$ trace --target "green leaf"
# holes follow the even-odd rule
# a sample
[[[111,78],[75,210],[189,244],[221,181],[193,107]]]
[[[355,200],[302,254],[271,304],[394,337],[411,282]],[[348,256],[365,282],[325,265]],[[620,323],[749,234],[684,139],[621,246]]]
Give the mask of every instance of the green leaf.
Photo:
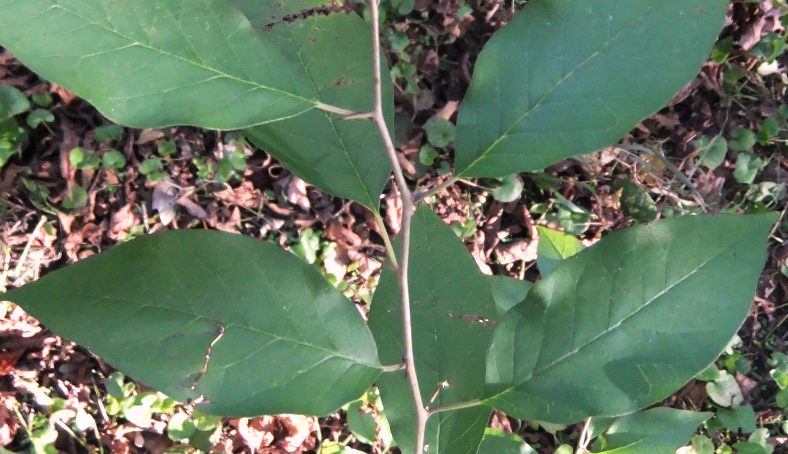
[[[735,432],[740,430],[745,433],[749,433],[756,430],[756,422],[754,410],[751,405],[744,405],[746,406],[737,407],[730,410],[722,409],[717,412],[713,421],[716,425],[721,426]]]
[[[167,433],[169,438],[175,441],[182,441],[190,438],[195,433],[196,428],[188,415],[180,412],[172,416],[169,421],[167,427]]]
[[[729,148],[734,151],[741,152],[750,150],[757,142],[757,138],[754,132],[744,128],[736,128],[731,133],[731,138],[728,142]]]
[[[151,175],[157,173],[161,171],[163,166],[161,159],[157,158],[148,158],[143,161],[139,166],[139,172],[143,175]]]
[[[491,288],[493,298],[498,314],[502,315],[515,306],[525,300],[528,293],[534,286],[531,282],[506,276],[484,276]]]
[[[370,121],[360,120],[347,121],[334,114],[314,110],[294,118],[249,129],[244,133],[253,143],[271,154],[296,175],[332,195],[352,199],[377,211],[381,192],[388,181],[391,170],[379,132]],[[373,105],[372,51],[369,24],[355,14],[333,14],[329,16],[315,16],[294,24],[277,26],[271,31],[290,47],[289,51],[301,58],[309,75],[315,97],[323,102],[361,112],[369,111]],[[384,67],[382,83],[385,111],[389,124],[393,124],[393,102],[392,85],[388,70]]]
[[[485,429],[483,438],[477,454],[537,454],[537,452],[526,443],[520,437],[515,434],[505,432],[499,429],[491,428]]]
[[[694,454],[714,454],[714,445],[712,441],[707,437],[703,435],[695,435],[691,441],[691,446],[694,451]]]
[[[87,191],[82,187],[78,185],[74,185],[71,189],[69,193],[63,201],[61,206],[66,210],[72,210],[84,207],[87,203],[89,197]]]
[[[456,128],[454,124],[448,120],[438,117],[433,117],[425,124],[424,128],[426,132],[429,143],[438,148],[444,148],[450,145],[455,139],[455,132]]]
[[[728,0],[627,0],[597,0],[580,4],[572,0],[543,0],[528,3],[505,28],[496,33],[479,56],[471,85],[459,113],[456,158],[457,175],[468,177],[496,177],[518,172],[538,170],[571,156],[595,151],[618,140],[645,117],[661,108],[697,74],[722,28]]]
[[[756,283],[765,261],[767,235],[776,218],[775,213],[749,216],[686,216],[615,232],[566,261],[549,276],[536,284],[524,302],[514,308],[498,323],[487,363],[487,378],[490,398],[485,401],[513,417],[557,423],[572,423],[590,416],[614,416],[632,412],[665,398],[700,372],[718,356],[744,319],[751,305]]]
[[[240,10],[229,7],[225,0],[182,0],[175,2],[162,2],[154,0],[65,0],[54,3],[50,0],[0,0],[0,43],[43,78],[67,87],[93,104],[112,122],[140,128],[192,125],[215,129],[239,129],[295,116],[320,105],[303,64],[282,38],[264,30],[255,30]],[[344,44],[351,49],[356,37],[347,36]]]
[[[522,178],[519,175],[515,174],[502,177],[500,186],[499,186],[492,190],[491,194],[492,194],[495,200],[504,203],[509,203],[520,199],[523,191],[524,185]]]
[[[94,130],[94,134],[96,142],[101,143],[108,143],[116,141],[121,140],[123,136],[123,129],[120,125],[113,124],[103,126],[99,127]]]
[[[141,237],[46,276],[33,283],[2,296],[18,304],[57,333],[84,346],[144,384],[183,402],[197,401],[197,408],[209,414],[229,416],[251,416],[282,413],[327,414],[361,395],[378,375],[379,369],[373,338],[352,303],[331,287],[315,269],[277,246],[247,237],[211,231],[184,230]]]
[[[735,378],[726,371],[719,371],[719,377],[713,381],[706,383],[706,390],[712,401],[721,406],[726,407],[739,406],[743,401],[744,397],[739,385]]]
[[[377,439],[377,424],[372,414],[368,412],[363,412],[363,400],[359,400],[349,404],[347,411],[346,410],[348,427],[351,432],[361,443],[374,444]]]
[[[764,161],[755,154],[746,152],[742,152],[737,155],[736,166],[734,173],[734,177],[739,183],[746,184],[752,184],[760,171],[765,165]]]
[[[433,408],[470,401],[481,397],[484,390],[484,356],[492,336],[492,320],[496,320],[496,311],[489,285],[466,248],[447,225],[424,205],[414,215],[412,224],[409,278],[414,351],[422,399]],[[456,411],[438,413],[429,418],[425,440],[431,452],[450,454],[474,454],[479,445],[490,413],[490,408],[474,407]],[[400,294],[395,272],[384,270],[372,303],[369,324],[377,342],[383,364],[401,363],[403,353]],[[415,409],[409,386],[402,372],[384,373],[377,382],[395,440],[404,453],[413,453],[415,442]],[[446,383],[448,387],[440,389],[434,402],[429,402],[441,385]]]
[[[35,109],[29,113],[26,120],[27,125],[31,128],[34,129],[38,128],[40,125],[45,124],[51,123],[55,121],[55,117],[50,111],[43,109]]]
[[[539,240],[537,246],[537,263],[540,273],[543,278],[548,276],[565,260],[575,255],[584,249],[582,243],[575,237],[562,232],[549,229],[539,226],[537,228],[539,232]]]
[[[596,453],[635,454],[674,454],[676,450],[686,444],[699,425],[711,417],[713,413],[700,413],[661,407],[625,416],[616,420],[606,433],[598,438],[592,451]]]
[[[30,104],[24,94],[15,88],[4,84],[0,84],[0,124],[16,115],[23,113],[30,108]]]
[[[628,179],[624,178],[617,181],[613,186],[613,191],[617,191],[621,190],[621,205],[625,215],[641,223],[651,222],[657,219],[659,211],[655,203],[647,191]]]
[[[113,149],[108,149],[104,154],[102,158],[102,162],[105,167],[109,169],[119,169],[125,167],[126,163],[125,157],[120,151]]]
[[[704,166],[710,170],[713,170],[720,166],[724,161],[726,157],[728,149],[728,143],[724,138],[718,136],[710,139],[706,136],[701,137],[693,143],[699,152],[699,162]]]

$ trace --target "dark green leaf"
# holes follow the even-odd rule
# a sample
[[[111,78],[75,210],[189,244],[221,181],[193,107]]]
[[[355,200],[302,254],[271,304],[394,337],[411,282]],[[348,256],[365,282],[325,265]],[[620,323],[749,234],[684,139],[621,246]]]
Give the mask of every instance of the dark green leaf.
[[[754,132],[744,128],[736,128],[731,133],[731,138],[728,142],[729,148],[734,151],[741,152],[750,150],[757,142],[757,138]]]
[[[561,232],[541,227],[537,227],[540,235],[537,247],[537,263],[540,273],[543,278],[548,276],[565,260],[575,255],[584,249],[582,243],[575,237]]]
[[[320,106],[303,64],[280,37],[262,30],[254,30],[243,14],[223,0],[186,0],[162,2],[154,0],[70,0],[53,3],[49,0],[0,0],[0,43],[41,76],[69,88],[89,101],[114,122],[140,128],[176,125],[193,125],[216,129],[236,129],[288,118]],[[347,36],[344,44],[351,49],[357,37]]]
[[[414,350],[422,398],[427,404],[442,384],[448,383],[448,387],[441,389],[430,408],[478,399],[484,391],[484,355],[492,335],[496,312],[490,288],[467,249],[447,225],[426,207],[422,205],[413,217],[409,274]],[[490,412],[489,408],[476,407],[463,410],[434,414],[428,422],[426,441],[432,453],[451,454],[475,454]],[[400,364],[403,354],[400,294],[395,274],[385,269],[373,300],[369,323],[378,345],[382,361],[386,364]],[[415,410],[409,387],[402,372],[384,373],[377,382],[395,440],[405,453],[413,453],[415,441]]]
[[[41,125],[51,123],[55,121],[55,117],[50,111],[43,109],[35,109],[29,113],[27,117],[26,122],[30,128],[35,129]]]
[[[121,126],[114,124],[110,124],[108,125],[102,126],[95,129],[94,132],[96,142],[101,143],[108,143],[120,140],[123,136],[123,129]]]
[[[502,430],[493,428],[486,428],[482,441],[477,454],[537,454],[536,451],[515,434],[503,432]]]
[[[428,141],[434,146],[440,148],[444,148],[451,144],[455,139],[455,125],[446,119],[438,117],[433,117],[425,124],[424,128],[427,134]]]
[[[536,284],[524,302],[512,309],[497,326],[487,365],[490,398],[488,402],[514,417],[558,423],[572,423],[593,415],[613,416],[632,412],[665,398],[696,375],[718,356],[742,322],[751,305],[756,283],[765,259],[765,239],[777,216],[770,214],[749,216],[687,216],[615,232],[592,247],[567,260],[550,275]]]
[[[728,142],[722,137],[715,137],[710,140],[707,136],[703,136],[693,143],[699,152],[699,157],[700,163],[710,170],[713,170],[720,166],[724,161],[726,157],[728,149]]]
[[[380,134],[370,121],[360,120],[346,121],[337,115],[315,110],[294,118],[249,129],[245,133],[252,142],[271,154],[296,175],[330,194],[355,200],[374,210],[378,209],[380,195],[389,177],[391,169]],[[291,25],[283,24],[270,31],[289,45],[290,51],[300,57],[310,77],[311,89],[320,101],[361,112],[369,111],[372,107],[372,49],[369,37],[371,33],[369,25],[355,14],[333,14],[329,16],[315,16]],[[385,110],[389,124],[393,124],[392,84],[386,68],[382,70]]]
[[[30,108],[30,104],[25,95],[15,88],[4,84],[0,84],[0,123],[26,111]]]
[[[744,405],[746,406],[737,407],[730,410],[726,409],[718,410],[713,421],[718,426],[726,428],[731,431],[736,432],[740,430],[745,433],[749,433],[756,430],[756,420],[754,411],[751,405]]]
[[[141,382],[181,401],[197,401],[200,409],[211,414],[232,416],[286,413],[326,414],[361,395],[380,373],[373,338],[352,303],[330,286],[316,269],[274,245],[243,236],[209,231],[174,231],[138,238],[52,274],[5,295],[59,334],[82,345]]]
[[[105,152],[102,158],[103,166],[109,169],[119,169],[125,167],[126,163],[125,156],[119,151],[114,149],[110,149]]]
[[[624,178],[617,181],[613,187],[614,191],[621,191],[621,205],[625,215],[641,223],[650,222],[657,218],[659,211],[655,203],[647,191],[628,179]]]
[[[526,296],[533,286],[532,282],[513,278],[506,276],[485,276],[490,286],[495,305],[499,315],[503,315],[511,308],[525,300]]]
[[[737,155],[736,166],[734,173],[734,177],[739,183],[746,184],[752,184],[760,171],[765,164],[762,159],[752,153],[742,152]]]
[[[540,169],[570,156],[591,152],[615,142],[645,117],[661,108],[698,73],[722,27],[728,0],[626,0],[596,0],[579,3],[573,0],[532,1],[487,44],[477,61],[471,86],[460,110],[456,148],[457,175],[493,177]]]
[[[373,416],[370,412],[365,412],[362,399],[349,404],[347,411],[347,419],[348,427],[351,432],[361,443],[374,444],[377,439],[377,427],[376,422]]]
[[[492,194],[495,200],[504,203],[509,203],[520,199],[524,185],[522,178],[518,174],[506,176],[501,179],[501,185],[492,190]]]
[[[596,453],[625,454],[675,454],[676,450],[686,444],[699,425],[711,417],[713,413],[700,413],[661,407],[623,417],[616,420],[603,436],[597,439],[592,452]]]
[[[88,194],[84,188],[78,185],[74,185],[71,189],[69,193],[63,201],[61,206],[66,210],[72,210],[84,207],[87,203],[88,199]]]

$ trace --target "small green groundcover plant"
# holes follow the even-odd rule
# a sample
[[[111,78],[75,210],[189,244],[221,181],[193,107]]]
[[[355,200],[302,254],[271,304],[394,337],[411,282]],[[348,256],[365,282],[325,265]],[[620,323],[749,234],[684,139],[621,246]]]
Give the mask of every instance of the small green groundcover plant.
[[[212,415],[236,417],[278,413],[329,414],[377,385],[397,444],[404,453],[532,453],[523,441],[485,427],[493,407],[518,418],[568,425],[591,418],[578,448],[599,452],[673,453],[710,415],[660,407],[637,413],[667,397],[713,362],[746,317],[765,258],[767,237],[776,215],[685,216],[617,231],[569,258],[540,257],[541,279],[535,284],[506,277],[482,275],[464,244],[423,202],[461,177],[497,177],[542,169],[565,158],[607,147],[664,104],[697,74],[723,24],[728,0],[531,0],[483,49],[457,119],[454,176],[438,188],[409,188],[398,163],[389,130],[393,115],[391,80],[381,60],[378,4],[367,4],[369,19],[324,0],[0,0],[0,44],[40,75],[76,92],[116,123],[140,129],[184,125],[238,131],[282,162],[295,174],[328,193],[364,204],[380,220],[379,199],[392,171],[403,203],[402,229],[395,241],[387,242],[389,255],[366,323],[351,303],[314,268],[277,246],[256,239],[211,231],[171,231],[138,238],[4,294],[58,333],[82,345],[141,382]]]

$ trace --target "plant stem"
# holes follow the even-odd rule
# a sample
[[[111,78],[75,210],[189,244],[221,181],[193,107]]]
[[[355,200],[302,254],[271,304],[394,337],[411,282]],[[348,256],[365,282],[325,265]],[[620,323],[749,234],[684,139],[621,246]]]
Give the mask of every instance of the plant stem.
[[[439,184],[432,188],[417,192],[414,196],[414,202],[417,203],[422,200],[427,199],[439,193],[453,185],[458,181],[457,177],[452,176],[442,183]]]
[[[587,451],[587,447],[589,440],[591,420],[590,417],[585,420],[579,439],[577,447],[576,454],[585,454]]]
[[[438,413],[459,410],[463,409],[476,407],[482,405],[482,401],[478,400],[469,400],[471,401],[460,402],[456,403],[428,409],[430,415]]]
[[[413,349],[413,339],[408,275],[409,267],[409,256],[411,229],[411,223],[414,210],[414,205],[411,192],[404,177],[403,171],[398,161],[395,147],[384,116],[382,90],[379,0],[370,0],[372,32],[373,71],[374,89],[374,108],[372,114],[372,120],[377,126],[384,143],[388,157],[392,165],[396,184],[399,190],[403,208],[401,233],[402,241],[402,249],[397,270],[401,296],[405,372],[411,389],[413,399],[416,409],[416,430],[415,453],[420,454],[424,453],[424,442],[426,425],[429,414],[424,405],[416,371]]]
[[[386,226],[379,212],[374,210],[373,215],[374,217],[384,243],[388,257],[394,269],[398,269],[399,265],[394,248],[389,235],[387,231]]]

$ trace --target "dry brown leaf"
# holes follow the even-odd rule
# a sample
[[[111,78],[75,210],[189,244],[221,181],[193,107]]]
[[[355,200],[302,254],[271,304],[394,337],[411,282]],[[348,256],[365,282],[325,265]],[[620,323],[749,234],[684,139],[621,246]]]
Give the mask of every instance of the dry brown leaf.
[[[311,203],[307,195],[307,186],[305,182],[299,178],[291,176],[286,188],[286,198],[288,202],[299,207],[305,211],[308,211],[311,207]]]
[[[18,429],[18,422],[13,410],[16,404],[16,399],[12,396],[8,394],[0,394],[0,447],[6,446],[12,442]]]
[[[276,445],[288,453],[298,452],[301,447],[307,440],[311,434],[319,430],[319,425],[316,418],[300,415],[279,415],[278,420],[285,429],[288,435]]]
[[[253,419],[245,418],[239,418],[237,426],[239,435],[246,445],[248,447],[254,450],[269,447],[274,442],[276,429],[276,422],[273,416],[262,416]]]
[[[498,263],[504,265],[514,263],[518,261],[531,262],[536,260],[537,256],[537,250],[538,240],[534,239],[532,240],[521,240],[510,243],[500,244],[496,247],[495,252]]]
[[[109,238],[116,241],[121,241],[125,239],[132,228],[139,223],[139,217],[133,212],[131,204],[126,204],[112,214],[108,234]]]

